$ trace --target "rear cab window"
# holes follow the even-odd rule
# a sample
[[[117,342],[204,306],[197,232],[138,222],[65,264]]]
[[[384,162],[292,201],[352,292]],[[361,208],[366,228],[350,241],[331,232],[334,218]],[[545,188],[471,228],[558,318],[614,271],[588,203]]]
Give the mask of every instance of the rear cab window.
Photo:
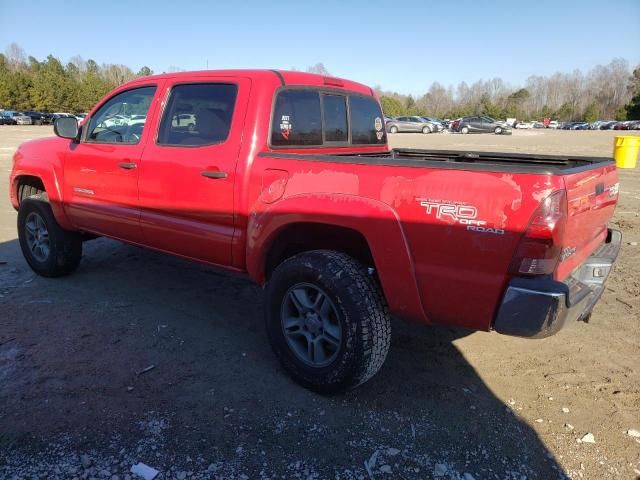
[[[383,115],[379,104],[374,97],[348,92],[307,88],[286,87],[277,93],[271,122],[270,145],[275,148],[334,147],[355,145],[362,146],[373,146],[386,145],[386,134],[384,128]]]

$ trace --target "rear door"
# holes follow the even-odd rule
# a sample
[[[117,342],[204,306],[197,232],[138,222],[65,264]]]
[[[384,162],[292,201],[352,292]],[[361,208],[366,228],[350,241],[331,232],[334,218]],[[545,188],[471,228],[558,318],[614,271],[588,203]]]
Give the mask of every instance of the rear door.
[[[77,228],[137,243],[141,240],[139,221],[138,186],[138,176],[141,156],[150,133],[145,125],[152,122],[157,110],[156,94],[159,86],[156,82],[118,92],[104,102],[89,119],[85,120],[82,137],[80,143],[71,143],[65,156],[63,181],[65,209],[71,221]]]
[[[142,229],[145,243],[154,248],[224,266],[231,264],[231,248],[235,225],[234,204],[234,186],[238,156],[241,144],[243,127],[251,83],[248,78],[198,77],[197,82],[167,84],[164,112],[160,121],[156,137],[145,149],[141,164],[139,187]]]

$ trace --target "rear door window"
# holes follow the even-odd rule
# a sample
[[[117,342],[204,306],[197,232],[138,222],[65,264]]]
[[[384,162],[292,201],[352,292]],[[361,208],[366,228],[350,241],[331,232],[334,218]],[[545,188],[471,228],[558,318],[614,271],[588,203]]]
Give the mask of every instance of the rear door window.
[[[157,141],[158,145],[203,146],[224,142],[229,134],[238,88],[236,84],[210,83],[201,84],[180,84],[173,87],[165,112],[160,125]]]
[[[372,97],[349,96],[350,106],[352,144],[386,144],[386,134],[383,127],[382,114],[379,104]]]
[[[348,141],[348,129],[347,116],[346,97],[341,95],[323,95],[323,105],[325,141],[330,142],[344,142]]]
[[[313,146],[322,145],[323,141],[322,134],[322,125],[320,99],[319,91],[297,90],[285,90],[278,94],[273,117],[271,139],[271,144],[275,146]]]

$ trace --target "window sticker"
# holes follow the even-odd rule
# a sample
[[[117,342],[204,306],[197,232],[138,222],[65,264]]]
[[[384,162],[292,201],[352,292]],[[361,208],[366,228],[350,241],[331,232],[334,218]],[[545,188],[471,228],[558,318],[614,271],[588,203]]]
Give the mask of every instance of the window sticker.
[[[290,133],[292,129],[292,126],[289,115],[282,115],[281,119],[280,128],[282,137],[286,140],[290,139],[289,138]]]
[[[379,141],[383,138],[384,134],[383,129],[383,123],[381,118],[380,117],[376,117],[374,121],[374,125],[376,132],[376,136]]]

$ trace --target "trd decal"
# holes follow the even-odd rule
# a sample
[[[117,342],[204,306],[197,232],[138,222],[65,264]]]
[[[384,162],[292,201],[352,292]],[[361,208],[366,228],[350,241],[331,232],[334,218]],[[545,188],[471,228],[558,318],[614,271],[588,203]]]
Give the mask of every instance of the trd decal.
[[[447,201],[419,198],[417,200],[425,209],[427,215],[433,216],[437,219],[447,223],[455,223],[466,226],[466,230],[481,233],[488,233],[502,235],[505,233],[504,229],[496,228],[487,226],[487,222],[477,218],[478,214],[477,208],[471,205]]]

